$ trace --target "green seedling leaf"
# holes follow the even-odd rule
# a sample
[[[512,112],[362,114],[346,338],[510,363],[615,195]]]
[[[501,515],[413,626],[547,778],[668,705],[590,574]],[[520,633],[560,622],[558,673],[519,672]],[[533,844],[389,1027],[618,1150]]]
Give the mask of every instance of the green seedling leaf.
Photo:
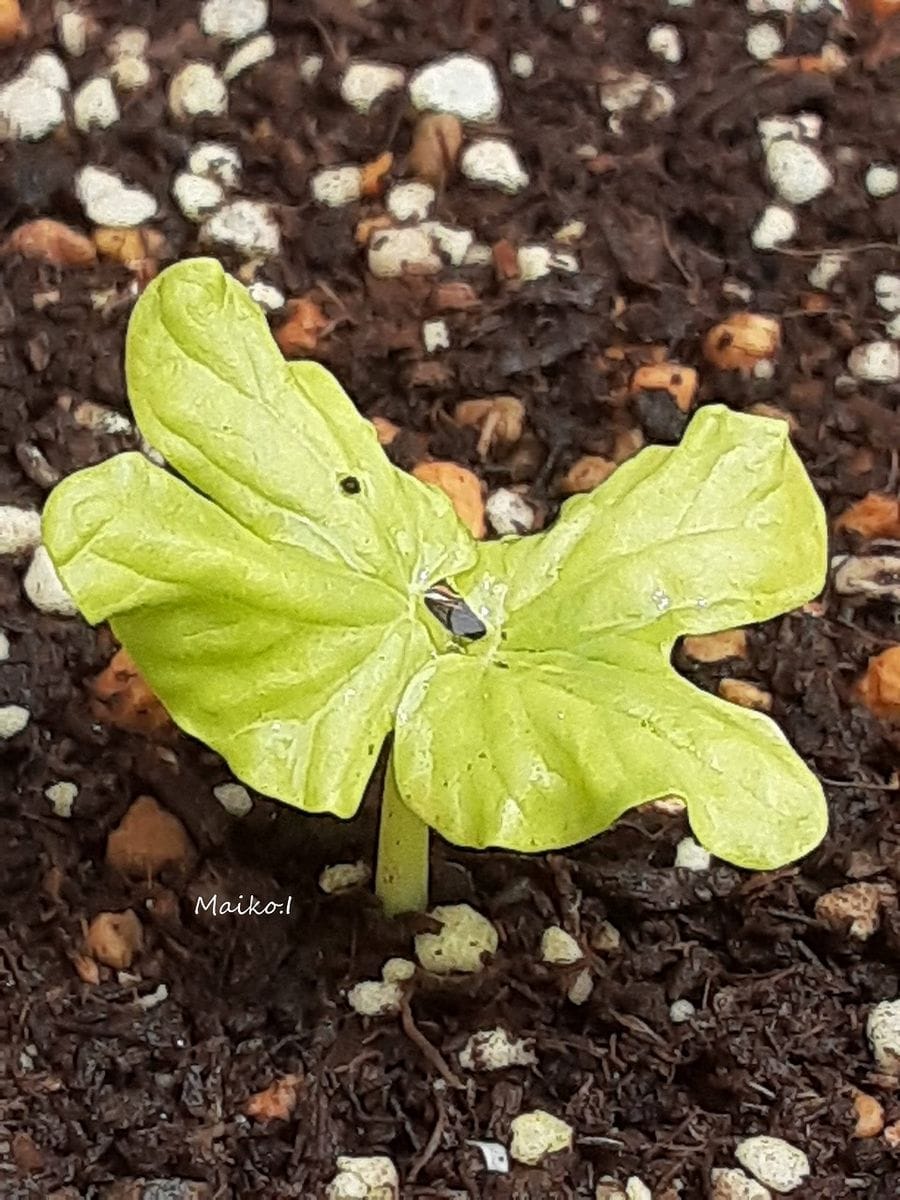
[[[600,832],[628,807],[673,791],[686,799],[694,832],[707,848],[740,865],[772,868],[808,851],[825,832],[822,789],[770,720],[705,695],[676,674],[669,662],[676,637],[767,619],[816,595],[825,577],[824,515],[781,422],[736,415],[719,406],[700,410],[679,448],[645,450],[594,493],[568,501],[553,529],[536,537],[476,545],[443,494],[392,467],[372,431],[328,371],[313,363],[285,364],[255,303],[214,261],[194,259],[165,271],[138,300],[129,329],[126,367],[137,424],[180,477],[127,453],[69,478],[55,490],[44,513],[45,542],[62,578],[88,620],[109,622],[177,723],[222,753],[237,775],[261,791],[310,811],[352,816],[386,735],[394,729],[392,801],[461,845],[540,850],[572,844]],[[424,846],[412,815],[397,826],[414,830],[419,868]],[[391,876],[403,868],[403,838],[393,849]]]
[[[474,562],[474,544],[444,495],[390,465],[374,433],[330,374],[315,363],[286,364],[258,307],[213,260],[194,260],[169,269],[150,285],[135,308],[128,335],[126,362],[130,396],[142,433],[196,489],[131,453],[67,478],[50,497],[44,516],[45,541],[62,578],[90,622],[108,620],[177,724],[221,753],[238,776],[259,790],[307,809],[349,816],[355,812],[409,677],[451,642],[437,621],[421,619],[421,595],[435,582]]]
[[[781,422],[738,415],[713,406],[696,415],[680,447],[646,449],[592,493],[569,500],[555,526],[543,536],[480,545],[478,565],[454,581],[491,630],[487,637],[426,666],[406,691],[398,716],[394,766],[406,804],[453,842],[534,851],[571,845],[605,828],[629,807],[670,792],[684,798],[697,839],[718,856],[743,866],[768,869],[800,856],[820,842],[827,824],[822,788],[769,719],[702,693],[677,675],[669,662],[678,635],[711,632],[772,617],[805,601],[822,589],[826,570],[825,515]]]

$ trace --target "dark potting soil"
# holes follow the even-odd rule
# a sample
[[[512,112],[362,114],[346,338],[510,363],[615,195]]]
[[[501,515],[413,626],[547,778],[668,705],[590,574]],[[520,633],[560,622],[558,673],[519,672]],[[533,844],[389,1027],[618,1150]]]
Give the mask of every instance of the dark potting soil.
[[[796,1197],[881,1200],[900,1194],[900,1161],[883,1137],[853,1138],[855,1088],[881,1099],[888,1123],[900,1119],[900,1094],[875,1068],[863,1027],[871,1005],[900,991],[900,919],[892,909],[868,942],[827,930],[813,915],[818,896],[855,878],[900,883],[896,734],[853,701],[852,688],[870,656],[898,640],[896,617],[885,604],[849,609],[829,593],[822,610],[793,613],[752,631],[748,659],[722,668],[680,664],[702,688],[736,673],[773,693],[775,719],[826,783],[832,823],[826,842],[802,863],[770,874],[673,868],[683,818],[636,811],[587,845],[537,858],[434,847],[433,901],[468,901],[497,923],[501,947],[481,975],[456,980],[417,975],[405,1019],[360,1019],[344,994],[395,954],[410,954],[411,923],[385,921],[365,891],[325,897],[315,883],[323,865],[372,856],[374,787],[357,822],[310,818],[259,797],[248,817],[228,817],[211,790],[231,777],[219,758],[183,735],[161,743],[96,723],[85,687],[114,651],[107,632],[37,612],[22,595],[23,562],[0,559],[0,606],[12,653],[0,667],[0,702],[27,706],[31,720],[0,757],[0,1197],[202,1200],[323,1196],[338,1154],[388,1154],[399,1167],[403,1197],[585,1198],[604,1175],[641,1178],[657,1200],[709,1196],[711,1168],[732,1166],[738,1140],[771,1132],[807,1152],[813,1172]],[[407,466],[427,452],[471,466],[493,487],[516,482],[552,517],[564,473],[581,454],[610,454],[617,435],[641,425],[648,440],[677,437],[647,399],[632,408],[624,384],[650,342],[701,373],[701,400],[780,406],[832,519],[867,491],[896,489],[900,385],[853,385],[844,364],[852,346],[883,335],[872,280],[900,266],[900,194],[873,203],[861,181],[869,162],[900,163],[900,37],[823,9],[784,24],[787,54],[815,53],[828,36],[850,56],[842,74],[780,73],[752,62],[743,47],[752,16],[726,0],[670,9],[653,0],[606,4],[596,24],[553,0],[381,0],[360,9],[345,0],[272,3],[276,55],[230,84],[230,114],[179,125],[165,109],[165,81],[193,55],[223,62],[229,51],[197,33],[197,3],[96,0],[86,6],[99,28],[84,57],[65,60],[74,86],[105,67],[104,43],[125,23],[151,32],[152,87],[120,97],[122,120],[85,136],[66,126],[41,143],[0,142],[0,218],[5,233],[40,215],[90,231],[74,195],[73,174],[85,162],[111,167],[158,197],[168,262],[198,252],[197,232],[170,199],[171,181],[194,143],[210,137],[240,149],[244,195],[273,203],[283,232],[282,253],[256,273],[292,298],[312,291],[334,326],[315,349],[368,416],[386,416],[405,430],[391,452]],[[442,271],[471,285],[476,303],[446,316],[452,348],[425,356],[420,324],[438,305],[435,281],[372,279],[353,230],[380,202],[328,210],[310,201],[309,177],[324,164],[370,161],[390,149],[399,178],[413,127],[404,91],[384,97],[367,117],[352,112],[337,94],[342,67],[355,56],[415,67],[462,48],[492,61],[505,91],[499,131],[516,145],[531,182],[512,198],[449,179],[435,213],[487,243],[545,241],[570,219],[585,221],[577,272],[522,285],[485,266]],[[85,399],[128,415],[121,359],[134,275],[114,263],[62,271],[8,254],[0,264],[0,501],[39,508],[56,479],[136,442],[82,427],[73,414]],[[783,254],[753,251],[749,231],[770,200],[755,124],[761,116],[818,113],[835,185],[800,213],[798,234]],[[192,873],[134,885],[104,867],[106,836],[140,794],[151,794],[183,820],[199,853]],[[715,371],[701,359],[702,334],[740,307],[780,316],[785,340],[771,379]],[[574,1147],[538,1168],[489,1173],[471,1139],[506,1142],[512,1117],[542,1107],[574,1126]],[[87,921],[103,910],[139,913],[145,945],[129,975],[84,984],[74,969]],[[621,136],[609,132],[596,87],[604,68],[645,71],[672,87],[675,113],[654,122],[626,113]],[[510,393],[525,401],[528,429],[518,445],[479,459],[476,434],[450,418],[457,399]],[[607,920],[622,934],[618,950],[589,951],[594,990],[581,1007],[565,998],[571,975],[539,962],[541,930],[559,922],[590,946]],[[456,1055],[473,1032],[498,1025],[534,1043],[536,1067],[462,1073]],[[194,915],[196,895],[294,897],[289,918]],[[287,1120],[262,1123],[243,1114],[248,1096],[287,1074],[300,1076],[298,1106]],[[54,40],[51,5],[31,3],[31,33],[0,56],[2,80]],[[807,273],[823,248],[850,255],[823,311],[809,311]],[[661,19],[677,25],[687,48],[683,65],[666,67],[645,48],[648,29]],[[54,816],[43,791],[61,778],[79,787],[71,819]],[[298,61],[310,53],[326,60],[314,87],[299,83]],[[680,998],[697,1006],[692,1020],[673,1025],[668,1008]],[[510,73],[511,52],[534,57],[530,79]]]

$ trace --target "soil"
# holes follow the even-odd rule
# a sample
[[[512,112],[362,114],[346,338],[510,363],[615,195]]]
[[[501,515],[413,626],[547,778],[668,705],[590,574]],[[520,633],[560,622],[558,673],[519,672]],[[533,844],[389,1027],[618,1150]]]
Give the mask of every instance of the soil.
[[[156,741],[95,721],[85,688],[115,649],[107,631],[38,613],[22,595],[22,563],[0,559],[0,607],[12,654],[0,667],[0,702],[26,705],[32,720],[0,757],[0,1063],[0,1195],[9,1200],[195,1200],[320,1198],[341,1154],[388,1154],[399,1167],[403,1197],[591,1198],[602,1176],[639,1176],[658,1200],[708,1197],[710,1168],[732,1166],[739,1138],[770,1132],[807,1151],[813,1172],[796,1197],[883,1200],[900,1194],[900,1159],[884,1138],[854,1139],[853,1089],[878,1096],[890,1122],[900,1119],[900,1092],[875,1069],[863,1028],[871,1005],[900,994],[900,919],[893,909],[867,942],[825,929],[813,913],[818,896],[853,879],[900,883],[897,733],[855,703],[851,690],[870,656],[898,641],[897,612],[885,603],[849,608],[837,596],[752,630],[747,661],[724,668],[679,664],[701,688],[737,673],[773,693],[775,720],[826,783],[832,822],[824,844],[800,864],[761,876],[719,865],[700,874],[672,867],[683,818],[636,811],[603,836],[565,853],[532,858],[434,845],[433,901],[468,901],[497,922],[501,948],[481,975],[456,981],[417,975],[405,1019],[362,1020],[347,1007],[346,990],[410,948],[411,922],[387,922],[365,891],[325,897],[315,884],[323,865],[371,857],[377,780],[357,822],[311,818],[258,796],[246,818],[228,817],[211,788],[231,778],[221,759],[184,735]],[[391,452],[406,467],[428,452],[473,467],[491,487],[515,482],[552,519],[564,473],[581,454],[610,454],[617,435],[641,424],[649,441],[673,436],[651,402],[632,407],[624,383],[653,343],[701,372],[701,401],[779,405],[831,518],[871,490],[896,491],[900,385],[854,385],[844,364],[854,344],[884,335],[871,290],[876,273],[900,269],[900,195],[873,203],[861,183],[868,162],[900,163],[899,37],[830,9],[787,23],[786,55],[816,52],[826,33],[850,56],[842,74],[783,74],[752,63],[742,46],[750,18],[742,5],[713,0],[668,10],[650,0],[608,4],[594,26],[554,0],[378,1],[360,9],[343,0],[271,4],[276,56],[232,82],[230,115],[179,126],[165,111],[164,80],[199,47],[220,62],[228,55],[197,33],[195,3],[93,0],[101,37],[68,65],[74,85],[105,66],[104,43],[124,22],[149,30],[155,86],[125,99],[120,123],[86,136],[67,129],[40,143],[0,143],[0,222],[7,233],[32,216],[53,216],[89,233],[71,184],[83,162],[110,165],[160,198],[168,262],[198,252],[197,233],[167,197],[190,145],[208,136],[238,147],[244,162],[243,194],[272,202],[283,230],[283,252],[256,274],[293,297],[313,292],[334,325],[315,349],[368,416],[386,416],[404,429]],[[471,283],[478,304],[447,314],[452,348],[429,358],[421,348],[421,320],[435,313],[435,283],[372,279],[353,229],[378,203],[328,211],[311,203],[308,178],[322,164],[369,161],[391,149],[399,178],[413,127],[403,92],[384,98],[367,117],[351,112],[336,93],[343,63],[362,56],[412,68],[459,48],[492,60],[506,94],[502,122],[531,176],[529,188],[513,198],[448,180],[436,213],[488,243],[542,241],[571,219],[585,220],[577,273],[523,285],[484,266],[442,272]],[[86,399],[128,415],[121,356],[134,276],[116,263],[63,271],[8,255],[0,263],[0,501],[40,508],[57,478],[136,443],[80,427],[73,412]],[[801,213],[799,233],[785,253],[753,252],[748,233],[769,199],[755,125],[760,116],[817,112],[836,184]],[[190,874],[134,884],[104,866],[106,838],[136,796],[151,794],[185,823],[199,854]],[[784,341],[772,379],[717,372],[702,361],[702,334],[742,306],[781,317]],[[543,1107],[573,1124],[575,1146],[539,1168],[489,1173],[471,1139],[506,1142],[512,1116]],[[94,914],[131,908],[142,916],[145,946],[130,972],[85,984],[72,963]],[[651,123],[627,113],[621,137],[608,132],[596,85],[604,65],[665,77],[676,98],[675,115]],[[594,989],[582,1007],[565,998],[571,977],[538,961],[541,930],[558,922],[589,943],[605,920],[622,933],[618,950],[591,953]],[[480,460],[476,434],[450,418],[457,399],[501,393],[524,400],[528,430],[518,445]],[[534,1043],[537,1067],[458,1076],[457,1054],[472,1032],[499,1024]],[[195,916],[196,895],[294,897],[290,917]],[[248,1097],[291,1073],[301,1077],[294,1115],[265,1123],[243,1114]],[[850,254],[824,311],[809,311],[807,273],[825,247]],[[29,37],[1,53],[0,79],[54,39],[50,4],[33,2]],[[688,51],[683,65],[668,68],[646,50],[646,31],[660,18],[678,25]],[[71,820],[54,816],[43,790],[62,778],[80,788]],[[326,63],[314,89],[298,84],[298,59],[320,52]],[[536,69],[528,80],[509,73],[510,51],[530,52]],[[695,1018],[673,1025],[668,1008],[678,998],[694,1002]]]

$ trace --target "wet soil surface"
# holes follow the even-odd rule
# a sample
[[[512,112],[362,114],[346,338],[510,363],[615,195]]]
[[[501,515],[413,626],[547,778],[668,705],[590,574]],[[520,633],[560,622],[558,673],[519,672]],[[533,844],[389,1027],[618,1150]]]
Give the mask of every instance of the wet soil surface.
[[[864,1029],[870,1006],[900,993],[900,920],[892,909],[866,942],[827,928],[813,914],[818,896],[855,879],[900,883],[896,732],[855,703],[851,690],[869,658],[899,639],[889,604],[848,607],[828,592],[821,608],[790,614],[752,631],[748,659],[722,667],[680,665],[703,688],[736,673],[773,693],[775,720],[826,783],[832,824],[824,844],[802,864],[769,874],[673,867],[684,818],[637,811],[588,845],[539,859],[434,846],[434,902],[467,900],[497,923],[501,947],[481,975],[456,981],[416,975],[406,1018],[364,1019],[349,1010],[345,990],[411,947],[412,925],[385,921],[365,890],[326,897],[315,884],[323,865],[372,856],[374,787],[355,823],[309,818],[257,796],[249,816],[229,817],[211,791],[231,777],[220,759],[182,734],[156,741],[97,722],[85,689],[115,649],[107,632],[37,612],[22,594],[23,561],[0,559],[0,611],[12,652],[0,668],[0,701],[28,707],[31,720],[0,757],[0,1196],[196,1200],[324,1196],[338,1154],[387,1154],[397,1163],[404,1197],[591,1197],[602,1176],[640,1177],[658,1200],[709,1196],[711,1168],[732,1166],[738,1140],[770,1132],[805,1150],[813,1168],[797,1197],[884,1200],[900,1193],[900,1161],[885,1137],[853,1138],[855,1088],[880,1099],[888,1124],[900,1118],[897,1085],[876,1071]],[[282,230],[282,253],[255,273],[293,298],[312,292],[333,325],[316,348],[368,416],[386,416],[404,429],[391,451],[408,467],[426,452],[471,466],[493,487],[515,483],[552,518],[564,473],[582,454],[611,454],[617,436],[639,426],[625,384],[652,344],[701,371],[701,402],[777,405],[794,420],[795,441],[832,518],[869,491],[896,489],[900,385],[855,384],[846,373],[847,352],[884,332],[872,280],[899,267],[900,194],[874,202],[861,182],[870,162],[900,163],[900,38],[827,7],[781,25],[787,54],[816,53],[828,36],[850,57],[839,74],[781,73],[754,63],[743,48],[751,17],[742,5],[711,0],[673,9],[647,0],[605,6],[596,23],[554,2],[272,3],[276,56],[231,83],[229,115],[180,125],[165,111],[164,84],[181,62],[198,54],[221,64],[229,51],[197,33],[195,5],[99,2],[89,7],[101,30],[83,57],[66,61],[75,84],[104,66],[104,44],[124,22],[149,30],[153,86],[123,99],[120,123],[85,136],[65,127],[38,144],[1,142],[0,216],[5,232],[38,215],[91,231],[73,194],[73,172],[86,162],[112,166],[159,199],[165,263],[198,251],[197,232],[170,200],[170,183],[193,143],[212,136],[240,149],[244,195],[272,203]],[[514,143],[531,181],[513,197],[448,179],[435,214],[489,244],[546,241],[569,220],[585,221],[577,272],[523,284],[491,263],[442,271],[472,285],[473,304],[445,314],[452,348],[428,357],[420,325],[441,306],[435,280],[374,280],[353,234],[359,218],[383,212],[379,201],[329,211],[311,202],[308,180],[324,164],[370,161],[390,149],[400,178],[413,126],[404,91],[382,99],[368,116],[353,113],[336,93],[343,66],[354,55],[415,67],[462,48],[493,62],[505,93],[498,129]],[[7,254],[0,278],[0,500],[38,509],[56,478],[136,442],[85,427],[73,415],[84,400],[128,415],[121,359],[135,276],[117,263],[62,270]],[[760,116],[816,112],[835,184],[802,212],[788,253],[754,252],[749,232],[770,197],[755,128]],[[106,837],[135,798],[148,793],[183,820],[199,853],[191,872],[131,883],[105,867]],[[770,377],[716,371],[701,359],[702,334],[740,308],[778,315],[784,340]],[[471,1139],[507,1142],[511,1118],[540,1107],[572,1123],[575,1145],[540,1168],[489,1173]],[[101,910],[138,912],[145,943],[130,972],[84,983],[75,969],[86,923]],[[611,133],[597,93],[607,66],[663,78],[675,96],[675,112],[652,122],[634,111]],[[458,399],[501,393],[524,400],[527,430],[518,445],[479,457],[476,434],[450,418]],[[491,1073],[463,1071],[456,1056],[472,1032],[500,1025],[533,1043],[537,1065]],[[561,923],[583,943],[594,989],[580,1007],[566,999],[572,973],[539,962],[541,930]],[[291,916],[214,918],[194,911],[197,895],[293,897]],[[265,1123],[244,1114],[248,1097],[289,1074],[301,1080],[294,1114]],[[49,4],[30,5],[31,34],[0,57],[4,79],[55,38]],[[848,263],[819,311],[811,311],[807,273],[824,248],[848,250]],[[683,64],[668,67],[645,48],[651,24],[672,21],[687,47]],[[71,818],[55,816],[44,790],[62,779],[79,787]],[[300,84],[297,64],[311,53],[325,57],[317,84]],[[691,1000],[697,1013],[681,1025],[669,1019],[672,1001]],[[529,79],[510,73],[512,51],[534,57]],[[640,410],[646,440],[661,432],[645,402]],[[606,947],[604,921],[621,933],[618,948]]]

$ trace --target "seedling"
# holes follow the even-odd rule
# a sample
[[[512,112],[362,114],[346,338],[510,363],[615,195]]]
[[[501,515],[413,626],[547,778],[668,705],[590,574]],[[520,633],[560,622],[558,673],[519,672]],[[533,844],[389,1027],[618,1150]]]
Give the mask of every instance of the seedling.
[[[149,286],[135,307],[128,333],[125,367],[139,429],[182,479],[130,452],[73,475],[54,490],[44,516],[45,542],[64,582],[89,622],[108,621],[176,722],[221,753],[237,776],[261,792],[311,812],[353,816],[385,739],[394,730],[382,807],[377,888],[389,912],[420,908],[427,902],[429,826],[459,845],[533,852],[572,845],[597,834],[633,805],[670,793],[684,798],[694,835],[715,855],[744,867],[772,869],[809,851],[823,837],[827,816],[821,787],[770,719],[704,693],[676,674],[669,660],[676,639],[767,619],[811,599],[822,587],[826,568],[824,515],[782,423],[707,406],[694,417],[679,447],[648,447],[593,492],[567,501],[553,527],[537,536],[477,544],[462,525],[445,495],[393,467],[338,382],[318,363],[284,361],[255,302],[214,261],[200,259],[170,267]]]

